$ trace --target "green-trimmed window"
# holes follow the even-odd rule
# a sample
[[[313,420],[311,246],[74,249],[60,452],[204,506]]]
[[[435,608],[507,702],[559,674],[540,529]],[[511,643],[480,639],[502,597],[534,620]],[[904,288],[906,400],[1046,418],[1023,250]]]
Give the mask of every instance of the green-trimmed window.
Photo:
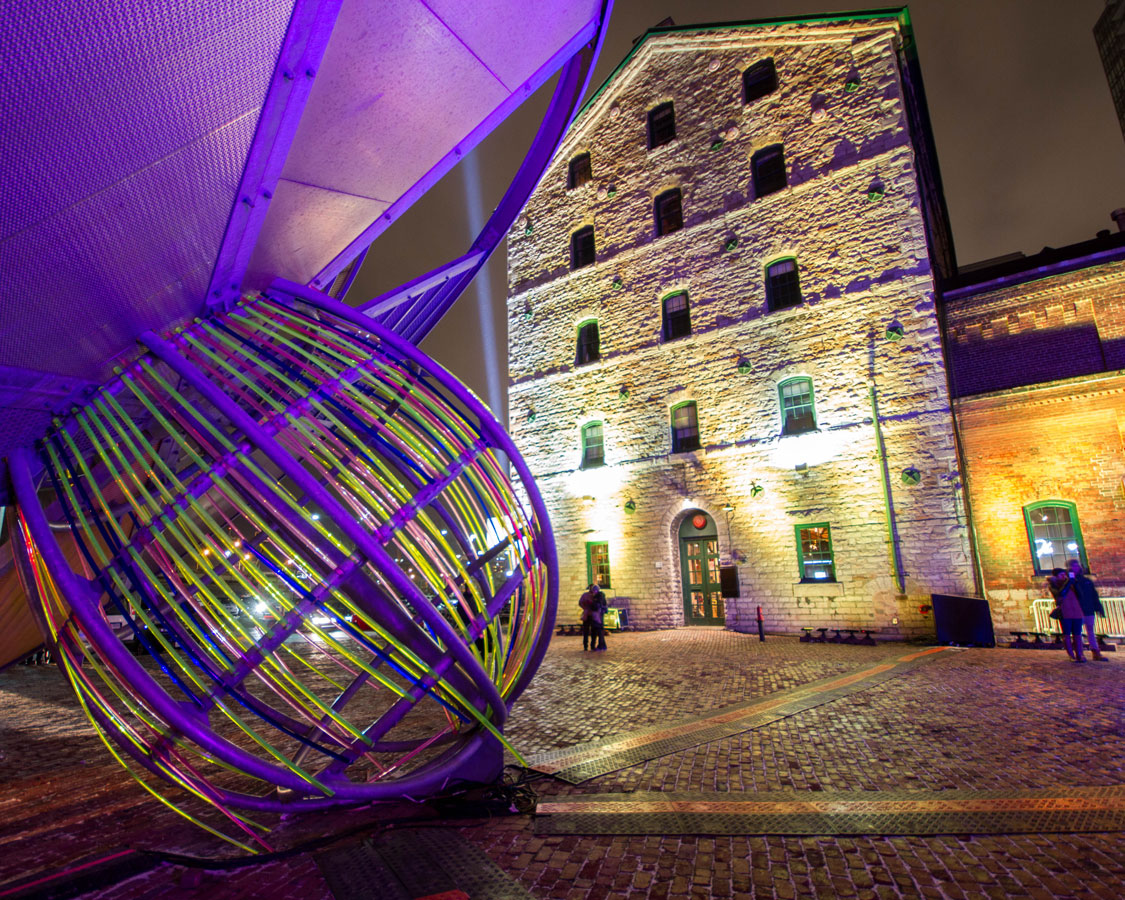
[[[695,402],[686,402],[671,409],[672,453],[685,452],[698,449],[700,445],[699,432],[697,418],[697,410]]]
[[[770,312],[800,305],[804,301],[801,294],[798,268],[795,258],[789,257],[774,262],[767,266],[765,280],[767,307]]]
[[[782,418],[782,434],[789,435],[804,433],[816,429],[814,398],[812,380],[802,376],[784,380],[778,385],[779,401]]]
[[[680,291],[665,297],[662,303],[662,337],[664,341],[668,341],[687,336],[691,334],[690,310],[688,293]]]
[[[836,581],[829,523],[816,523],[795,526],[800,575],[800,581],[805,582],[831,582]]]
[[[1087,560],[1075,504],[1059,500],[1049,500],[1028,505],[1023,509],[1033,563],[1036,574],[1049,574],[1053,568],[1066,568],[1068,560],[1076,558],[1087,568]]]
[[[604,445],[603,426],[601,422],[592,422],[583,426],[581,431],[582,447],[582,468],[590,468],[604,465]]]
[[[586,542],[587,573],[587,584],[596,583],[603,589],[611,587],[610,574],[610,564],[607,542]]]
[[[597,320],[589,320],[579,325],[576,350],[575,365],[582,365],[596,361],[600,358],[600,340]]]

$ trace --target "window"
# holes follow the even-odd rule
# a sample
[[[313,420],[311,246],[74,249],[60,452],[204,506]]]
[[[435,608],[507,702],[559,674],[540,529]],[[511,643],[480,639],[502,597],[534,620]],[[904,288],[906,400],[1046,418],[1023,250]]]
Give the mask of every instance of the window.
[[[603,589],[611,587],[609,558],[607,542],[586,542],[587,566],[587,584],[596,583]]]
[[[1066,568],[1068,560],[1078,558],[1086,568],[1087,562],[1075,505],[1069,502],[1055,500],[1032,504],[1024,508],[1025,521],[1036,574],[1049,574],[1054,567]]]
[[[656,199],[654,205],[656,228],[657,236],[662,236],[683,229],[681,190],[673,189],[659,195]]]
[[[744,71],[742,78],[744,95],[743,100],[744,104],[748,104],[777,90],[777,77],[773,59],[767,59],[754,64]]]
[[[806,377],[795,377],[779,383],[779,398],[782,416],[782,434],[787,435],[798,434],[816,429],[812,380]]]
[[[755,197],[760,198],[783,189],[787,186],[786,173],[782,145],[772,145],[761,150],[754,154],[751,161],[753,188]]]
[[[596,320],[590,320],[580,325],[578,331],[575,365],[582,365],[596,361],[600,358],[600,349],[598,325]]]
[[[700,445],[696,405],[693,401],[674,407],[671,412],[672,448],[672,453],[685,452],[698,449]]]
[[[592,422],[582,427],[581,433],[582,443],[582,457],[581,468],[590,468],[604,465],[604,450],[603,427],[601,422]]]
[[[676,138],[674,111],[673,104],[669,102],[653,108],[648,114],[648,142],[649,149],[654,149],[669,143]]]
[[[686,336],[691,335],[690,313],[688,295],[684,292],[677,292],[666,297],[663,301],[663,325],[662,330],[663,340],[667,341]]]
[[[797,265],[795,258],[787,258],[770,264],[766,270],[766,288],[767,310],[774,311],[799,306],[802,302]]]
[[[836,580],[831,542],[830,527],[828,523],[813,524],[796,526],[797,547],[801,582],[831,582]]]
[[[573,233],[571,240],[571,268],[575,270],[595,263],[595,246],[593,226],[586,226]]]
[[[572,159],[569,164],[568,177],[568,189],[571,190],[582,186],[592,180],[591,158],[589,153],[584,153]]]

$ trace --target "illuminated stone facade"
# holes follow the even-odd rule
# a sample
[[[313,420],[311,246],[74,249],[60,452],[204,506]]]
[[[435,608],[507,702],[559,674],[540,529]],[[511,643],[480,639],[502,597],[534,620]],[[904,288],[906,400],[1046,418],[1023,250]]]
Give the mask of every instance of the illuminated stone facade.
[[[683,558],[696,516],[705,515],[701,536],[714,532],[721,563],[737,562],[740,596],[706,619],[753,631],[759,605],[769,630],[795,632],[805,626],[876,628],[885,636],[931,633],[930,593],[973,593],[972,565],[935,296],[935,279],[950,267],[949,243],[906,21],[895,16],[873,15],[723,27],[649,31],[581,115],[509,238],[510,427],[548,502],[560,551],[562,620],[577,618],[576,602],[591,572],[589,554],[608,550],[611,604],[625,609],[636,627],[665,627],[696,621]],[[672,417],[695,403],[700,449],[673,452]],[[691,334],[670,339],[685,323],[664,301],[679,291],[687,294]],[[767,194],[772,172],[761,161],[781,147],[785,184]],[[597,360],[581,363],[580,341],[597,321]],[[649,116],[671,102],[675,138],[650,149],[667,135],[667,122]],[[771,60],[777,84],[749,102]],[[582,234],[593,228],[594,263],[583,266]],[[794,259],[799,279],[799,303],[783,270]],[[682,229],[664,200],[680,191]],[[827,537],[831,543],[798,547],[803,537]],[[585,180],[581,155],[590,154],[590,179]],[[604,464],[598,464],[597,431],[600,423]],[[800,394],[811,382],[812,410]],[[791,416],[787,435],[781,393]]]

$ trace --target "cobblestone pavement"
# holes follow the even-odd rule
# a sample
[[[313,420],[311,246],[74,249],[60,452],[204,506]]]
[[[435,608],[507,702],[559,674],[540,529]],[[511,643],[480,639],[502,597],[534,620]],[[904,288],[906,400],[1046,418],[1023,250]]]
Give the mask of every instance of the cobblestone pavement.
[[[626,792],[856,792],[876,800],[879,791],[1001,791],[1111,786],[1125,783],[1125,653],[1110,654],[1109,664],[1072,665],[1061,651],[994,650],[943,651],[881,683],[745,732],[659,757],[573,785],[538,776],[532,785],[543,799]],[[770,897],[924,898],[1118,898],[1125,890],[1125,833],[835,837],[535,835],[529,816],[460,823],[460,831],[535,897],[628,900]],[[507,735],[528,756],[670,723],[903,656],[903,644],[867,646],[803,644],[790,637],[766,640],[716,629],[611,635],[608,653],[582,653],[578,637],[556,637],[539,674],[514,710]],[[35,873],[47,873],[133,845],[206,857],[230,856],[230,851],[150,800],[110,758],[88,727],[58,674],[48,667],[17,667],[0,674],[0,883]],[[314,899],[331,896],[310,854],[226,872],[190,870],[169,863],[85,896],[107,900],[165,897],[261,897]],[[363,828],[375,818],[368,809],[285,820],[272,837],[279,847],[293,847],[316,835]]]

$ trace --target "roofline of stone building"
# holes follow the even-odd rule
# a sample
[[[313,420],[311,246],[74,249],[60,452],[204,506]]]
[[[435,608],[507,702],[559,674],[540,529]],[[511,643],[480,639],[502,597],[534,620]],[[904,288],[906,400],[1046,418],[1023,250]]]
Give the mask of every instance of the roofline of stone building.
[[[718,31],[772,26],[782,24],[794,24],[857,21],[880,19],[897,19],[907,43],[913,44],[913,31],[908,7],[900,6],[852,12],[789,16],[737,21],[656,27],[651,28],[638,38],[631,49],[601,84],[582,105],[575,115],[572,125],[582,117],[646,43],[649,38],[667,34]]]
[[[1125,231],[1057,248],[1046,247],[1038,253],[1016,259],[1005,258],[994,265],[988,265],[954,277],[943,288],[942,295],[945,300],[959,300],[1000,289],[1032,282],[1107,263],[1125,259]]]

